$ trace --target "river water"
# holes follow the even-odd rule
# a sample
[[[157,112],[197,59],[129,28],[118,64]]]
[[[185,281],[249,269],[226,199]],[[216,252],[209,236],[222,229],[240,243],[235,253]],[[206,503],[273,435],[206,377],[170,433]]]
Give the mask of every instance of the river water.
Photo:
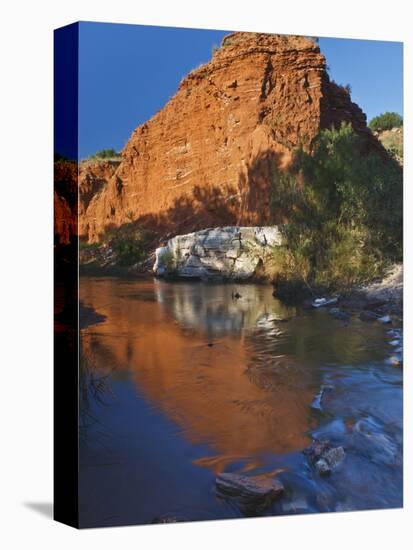
[[[81,319],[80,422],[80,524],[86,527],[149,523],[158,518],[173,517],[189,520],[244,517],[236,503],[219,498],[215,491],[215,476],[223,471],[249,475],[270,474],[278,477],[286,488],[283,496],[259,515],[276,515],[402,507],[402,368],[387,364],[395,337],[388,326],[363,322],[355,317],[347,324],[331,317],[325,309],[306,311],[285,306],[273,297],[271,286],[169,282],[123,278],[80,278]],[[302,452],[316,437],[345,448],[345,461],[329,476],[319,477]]]

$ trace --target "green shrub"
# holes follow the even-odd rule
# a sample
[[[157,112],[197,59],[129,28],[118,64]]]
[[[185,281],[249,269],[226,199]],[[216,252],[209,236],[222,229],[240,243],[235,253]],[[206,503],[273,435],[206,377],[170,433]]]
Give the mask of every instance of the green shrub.
[[[89,250],[93,251],[98,249],[100,245],[98,244],[100,243],[89,243],[85,241],[81,240],[79,240],[79,250],[81,251],[85,250]]]
[[[289,221],[284,228],[286,244],[277,251],[277,258],[281,266],[281,276],[289,281],[326,287],[341,287],[369,280],[379,275],[389,261],[400,261],[402,250],[402,177],[400,168],[389,158],[386,162],[374,154],[366,155],[362,153],[361,139],[348,124],[343,124],[341,128],[322,131],[315,142],[311,155],[298,149],[290,174],[282,175],[274,168],[273,177],[272,207],[274,224],[284,217]]]
[[[120,153],[118,152],[113,148],[109,148],[107,149],[103,149],[98,151],[93,155],[89,158],[94,159],[107,159],[116,158],[120,157]]]
[[[221,45],[223,47],[232,46],[230,45],[234,44],[234,39],[226,38],[224,38]]]
[[[392,112],[387,112],[375,117],[370,121],[369,125],[372,131],[377,131],[390,130],[393,128],[403,127],[403,121],[402,117],[398,113]]]
[[[126,226],[107,234],[106,238],[110,243],[117,256],[118,263],[122,266],[131,266],[144,260],[146,256],[148,245],[152,237],[152,233],[142,230],[131,229]]]

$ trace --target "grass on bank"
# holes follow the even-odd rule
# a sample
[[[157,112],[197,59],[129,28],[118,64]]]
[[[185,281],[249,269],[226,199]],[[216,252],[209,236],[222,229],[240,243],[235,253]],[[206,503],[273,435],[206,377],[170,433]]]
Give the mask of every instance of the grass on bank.
[[[132,266],[144,260],[148,251],[148,247],[153,239],[154,236],[152,232],[147,230],[135,227],[133,223],[108,231],[105,237],[105,241],[109,243],[116,255],[119,266],[127,267]]]

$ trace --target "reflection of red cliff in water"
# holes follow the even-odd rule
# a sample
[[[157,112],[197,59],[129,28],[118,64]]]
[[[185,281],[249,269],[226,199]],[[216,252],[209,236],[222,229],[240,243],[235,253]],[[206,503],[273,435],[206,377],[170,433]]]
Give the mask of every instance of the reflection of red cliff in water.
[[[264,383],[260,384],[260,372],[253,369],[247,336],[232,337],[223,333],[211,341],[207,334],[177,322],[167,310],[154,303],[153,283],[149,282],[145,290],[140,283],[140,296],[134,296],[133,285],[120,286],[118,281],[105,280],[98,283],[82,278],[81,299],[107,318],[104,323],[87,328],[82,334],[82,349],[89,362],[104,369],[130,370],[138,388],[150,402],[178,424],[184,435],[194,443],[207,443],[218,454],[216,458],[201,460],[200,464],[219,470],[228,462],[242,457],[249,458],[268,451],[280,453],[303,449],[307,442],[304,432],[308,429],[307,410],[313,394],[306,389],[300,389],[300,400],[294,386],[301,385],[311,374],[296,364],[286,380],[275,380],[272,386],[268,383],[272,373],[267,369]],[[177,296],[165,295],[164,300],[180,300],[180,287],[176,286]],[[280,368],[284,368],[288,358],[280,358]],[[219,302],[217,297],[217,308],[226,308],[225,301]],[[274,308],[280,308],[273,299]],[[255,317],[260,317],[258,310]]]

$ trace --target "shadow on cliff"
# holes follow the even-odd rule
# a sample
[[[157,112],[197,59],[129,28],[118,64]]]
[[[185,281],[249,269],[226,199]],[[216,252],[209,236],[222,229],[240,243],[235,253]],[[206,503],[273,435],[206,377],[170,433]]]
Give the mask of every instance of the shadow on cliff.
[[[175,199],[172,206],[162,213],[144,215],[133,221],[123,225],[118,228],[112,225],[106,226],[106,232],[121,230],[125,232],[137,229],[148,229],[168,238],[173,235],[186,233],[213,226],[236,225],[239,210],[240,196],[239,190],[232,186],[221,187],[217,186],[205,188],[195,185],[190,195],[182,196]]]
[[[277,152],[268,151],[257,156],[250,165],[239,171],[238,181],[236,185],[194,186],[189,194],[183,195],[175,199],[172,206],[162,213],[144,215],[117,228],[113,225],[106,226],[106,232],[120,230],[125,231],[139,229],[147,229],[155,232],[163,237],[168,238],[177,234],[182,234],[210,227],[234,225],[243,225],[247,226],[264,225],[281,221],[282,217],[278,216],[279,220],[275,219],[271,206],[272,189],[276,183],[280,173],[279,169],[281,157]]]

